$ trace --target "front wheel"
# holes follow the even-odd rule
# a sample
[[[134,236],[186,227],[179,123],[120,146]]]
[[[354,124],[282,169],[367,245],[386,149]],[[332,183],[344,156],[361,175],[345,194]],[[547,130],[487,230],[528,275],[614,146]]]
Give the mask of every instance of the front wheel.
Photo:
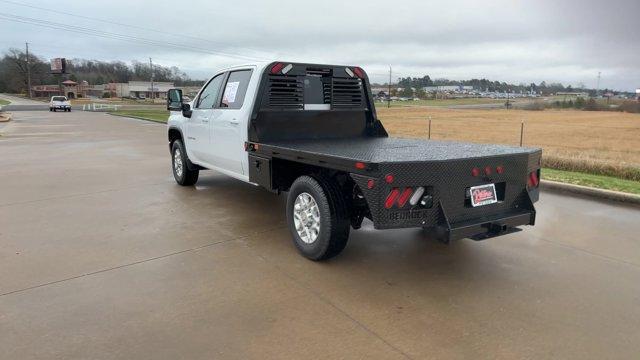
[[[199,175],[199,170],[190,170],[187,165],[188,160],[184,146],[180,140],[175,140],[172,145],[172,166],[174,178],[179,185],[185,186],[189,186],[193,185],[197,182]]]
[[[287,202],[287,220],[294,244],[300,253],[309,259],[316,261],[328,259],[338,255],[345,247],[349,238],[350,223],[346,204],[344,198],[333,180],[319,177],[301,176],[292,185],[289,192]]]

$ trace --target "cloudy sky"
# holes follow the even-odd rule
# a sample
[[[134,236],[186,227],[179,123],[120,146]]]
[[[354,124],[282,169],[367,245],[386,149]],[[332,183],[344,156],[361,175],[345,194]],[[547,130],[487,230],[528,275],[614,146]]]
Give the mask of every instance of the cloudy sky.
[[[428,73],[432,78],[464,79],[473,77],[520,83],[547,81],[595,88],[598,72],[602,72],[600,87],[631,91],[640,86],[640,1],[546,0],[516,1],[382,1],[330,0],[307,2],[302,0],[252,1],[126,1],[0,0],[0,49],[23,47],[26,40],[33,52],[46,58],[58,57],[132,61],[147,61],[151,56],[156,64],[179,67],[194,78],[205,78],[221,66],[263,60],[281,59],[295,61],[361,65],[375,82],[387,81],[389,64],[393,67],[394,81],[399,76],[421,76]]]

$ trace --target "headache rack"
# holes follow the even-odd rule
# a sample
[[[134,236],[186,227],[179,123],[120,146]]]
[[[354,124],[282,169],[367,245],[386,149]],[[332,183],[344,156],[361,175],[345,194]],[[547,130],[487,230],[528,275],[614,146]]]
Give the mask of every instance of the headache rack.
[[[366,108],[365,93],[365,86],[362,79],[357,77],[340,76],[335,73],[333,68],[296,65],[292,71],[286,74],[266,74],[266,99],[263,100],[262,107],[266,109],[297,110],[331,110],[356,109],[360,110]]]

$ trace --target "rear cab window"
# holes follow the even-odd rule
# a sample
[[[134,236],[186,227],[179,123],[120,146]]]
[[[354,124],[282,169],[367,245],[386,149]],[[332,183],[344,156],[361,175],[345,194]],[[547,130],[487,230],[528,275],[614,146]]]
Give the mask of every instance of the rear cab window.
[[[252,73],[252,70],[248,69],[244,70],[238,70],[230,72],[226,83],[220,104],[220,109],[239,109],[242,107]]]

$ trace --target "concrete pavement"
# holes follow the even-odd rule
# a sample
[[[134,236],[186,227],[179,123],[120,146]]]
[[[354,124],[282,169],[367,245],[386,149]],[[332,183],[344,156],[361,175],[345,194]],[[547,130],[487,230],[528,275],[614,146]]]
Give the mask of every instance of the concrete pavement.
[[[173,183],[164,126],[158,124],[95,113],[16,112],[10,124],[0,131],[0,316],[0,359],[45,359],[98,358],[102,359],[319,358],[569,358],[581,359],[634,358],[640,353],[640,211],[629,207],[552,193],[542,193],[537,226],[521,232],[481,242],[463,240],[447,246],[423,237],[419,230],[374,231],[369,224],[354,232],[343,255],[326,263],[312,263],[297,254],[285,226],[284,198],[211,172],[203,172],[196,188],[181,188]]]

